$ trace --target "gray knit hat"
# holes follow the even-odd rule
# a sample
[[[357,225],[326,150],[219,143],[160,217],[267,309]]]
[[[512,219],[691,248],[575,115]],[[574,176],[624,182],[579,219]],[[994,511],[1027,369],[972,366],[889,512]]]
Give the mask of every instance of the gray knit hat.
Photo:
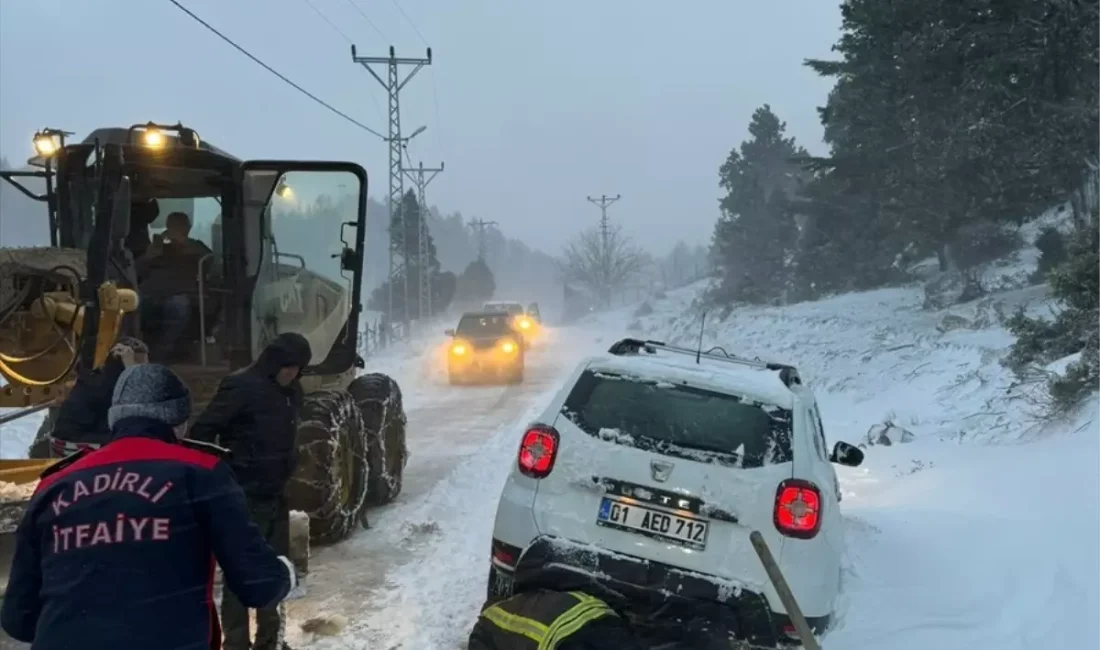
[[[113,428],[118,421],[132,417],[144,417],[160,421],[172,426],[176,426],[187,421],[190,416],[191,404],[189,390],[179,377],[168,368],[159,364],[145,363],[129,367],[120,374],[114,389],[111,407],[108,412],[108,424]]]

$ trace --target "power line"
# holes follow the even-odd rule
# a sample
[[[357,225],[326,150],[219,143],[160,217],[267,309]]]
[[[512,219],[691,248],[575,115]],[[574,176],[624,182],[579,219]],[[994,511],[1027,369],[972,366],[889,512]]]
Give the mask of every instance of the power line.
[[[384,40],[386,39],[385,35],[381,31],[357,3],[353,0],[346,0],[364,19],[377,34]]]
[[[607,208],[612,204],[620,199],[621,195],[610,197],[602,194],[598,199],[591,196],[586,197],[588,201],[598,206],[601,211],[600,227],[599,227],[601,238],[600,263],[602,290],[604,294],[605,306],[610,306],[611,263],[610,246],[610,224],[607,214]]]
[[[395,6],[412,28],[422,42],[426,47],[430,47],[430,45],[423,35],[409,16],[401,6],[397,0],[391,0],[392,4]]]
[[[386,57],[357,56],[356,45],[351,45],[352,62],[361,64],[387,92],[389,97],[389,135],[385,140],[390,144],[389,173],[390,263],[388,300],[388,313],[391,319],[395,313],[395,294],[397,281],[402,280],[403,288],[402,313],[403,335],[408,337],[410,320],[409,257],[405,242],[405,212],[402,208],[404,194],[402,164],[402,156],[409,141],[427,127],[422,126],[406,137],[402,137],[400,121],[399,98],[400,91],[419,70],[432,62],[431,48],[427,48],[426,58],[397,58],[392,44]],[[373,68],[372,64],[384,65],[386,69],[386,80]],[[411,66],[411,71],[402,78],[398,69],[402,66]]]
[[[344,32],[334,23],[309,0],[302,0],[307,5],[323,20],[335,31],[345,39],[350,45],[352,41],[348,35]]]
[[[469,222],[470,227],[476,231],[478,256],[479,261],[485,262],[486,254],[487,250],[485,238],[486,228],[492,225],[497,225],[496,221],[485,221],[479,218]]]
[[[429,211],[426,199],[426,187],[438,174],[444,171],[444,162],[435,168],[426,168],[421,161],[418,167],[403,167],[402,170],[417,187],[417,201],[419,206],[418,241],[418,261],[419,319],[430,317],[433,313],[432,304],[432,278],[430,270],[430,259],[428,243],[429,233],[428,224]],[[430,173],[429,177],[424,175]]]
[[[381,139],[387,139],[381,133],[363,124],[314,95],[289,79],[253,55],[181,4],[178,0],[167,0],[172,4],[253,61],[283,81],[330,111],[343,118],[347,121]]]
[[[354,44],[350,37],[334,23],[310,0],[303,0],[311,9],[335,31],[345,39],[349,44]],[[380,120],[384,119],[378,103],[376,99],[372,94],[368,94],[375,109],[376,114]],[[348,0],[349,4],[352,1]],[[357,6],[353,5],[358,10]]]

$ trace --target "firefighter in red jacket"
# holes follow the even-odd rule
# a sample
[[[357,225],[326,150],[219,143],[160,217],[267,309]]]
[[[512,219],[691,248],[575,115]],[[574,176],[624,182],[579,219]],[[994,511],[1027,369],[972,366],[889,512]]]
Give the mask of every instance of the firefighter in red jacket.
[[[221,633],[213,600],[215,561],[221,566],[225,584],[249,607],[266,607],[283,600],[296,583],[291,563],[273,551],[250,520],[245,499],[228,466],[215,455],[180,443],[190,412],[190,394],[180,379],[164,366],[141,364],[125,369],[117,380],[108,417],[113,438],[99,449],[81,451],[53,465],[43,475],[15,536],[15,552],[0,615],[1,627],[16,640],[32,644],[33,650],[177,650],[221,647]]]

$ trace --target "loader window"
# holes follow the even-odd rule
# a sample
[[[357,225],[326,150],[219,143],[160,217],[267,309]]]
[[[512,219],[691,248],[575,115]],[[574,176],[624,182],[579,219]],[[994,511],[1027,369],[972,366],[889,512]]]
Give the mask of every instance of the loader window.
[[[651,379],[590,370],[585,372],[574,387],[562,409],[563,415],[587,433],[613,442],[668,455],[744,468],[791,461],[791,411],[742,399],[737,396]]]
[[[309,340],[313,354],[311,364],[316,365],[324,360],[337,341],[350,313],[353,273],[340,270],[341,234],[348,240],[348,245],[354,248],[355,228],[342,228],[345,223],[357,223],[361,180],[349,171],[288,171],[278,179],[265,211],[262,261],[253,301],[254,330],[253,334],[254,354],[276,335],[285,332],[297,332]]]

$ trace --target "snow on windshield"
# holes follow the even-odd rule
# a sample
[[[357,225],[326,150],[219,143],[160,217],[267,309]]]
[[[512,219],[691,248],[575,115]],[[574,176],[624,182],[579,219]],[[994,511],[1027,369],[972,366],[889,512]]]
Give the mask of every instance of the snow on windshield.
[[[707,463],[716,463],[737,468],[750,468],[791,461],[791,412],[774,406],[765,409],[759,403],[736,396],[668,382],[606,372],[586,371],[578,380],[562,408],[563,415],[589,434],[614,443]]]

